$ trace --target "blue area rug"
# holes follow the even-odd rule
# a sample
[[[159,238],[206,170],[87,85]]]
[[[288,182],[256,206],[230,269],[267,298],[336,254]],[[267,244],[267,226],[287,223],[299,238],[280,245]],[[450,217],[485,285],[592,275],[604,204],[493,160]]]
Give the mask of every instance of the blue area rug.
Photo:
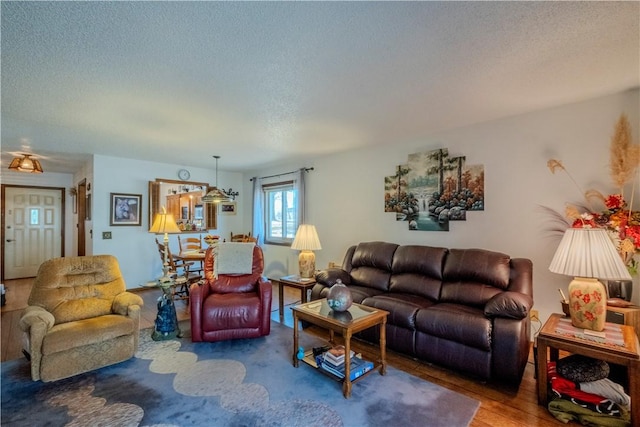
[[[478,401],[389,367],[384,377],[375,372],[353,385],[351,399],[344,399],[340,384],[303,363],[296,369],[291,365],[292,330],[273,321],[271,334],[264,338],[213,343],[193,343],[187,338],[156,342],[151,340],[151,330],[142,331],[139,351],[134,358],[116,365],[52,383],[31,382],[29,363],[23,359],[1,363],[1,424],[9,426],[317,426],[329,427],[334,426],[468,426],[479,406]],[[301,343],[306,349],[324,344],[320,339],[301,332]]]

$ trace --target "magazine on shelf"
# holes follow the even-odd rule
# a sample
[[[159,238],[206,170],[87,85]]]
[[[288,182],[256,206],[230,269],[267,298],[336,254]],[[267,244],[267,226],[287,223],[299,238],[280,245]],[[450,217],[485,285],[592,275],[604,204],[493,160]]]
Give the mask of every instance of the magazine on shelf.
[[[361,359],[357,357],[352,357],[350,364],[350,380],[352,381],[368,372],[374,368],[374,366],[372,362]],[[320,368],[325,370],[340,378],[345,378],[344,369],[345,369],[344,364],[340,366],[334,366],[328,363],[327,364],[322,358],[319,364],[318,364]]]

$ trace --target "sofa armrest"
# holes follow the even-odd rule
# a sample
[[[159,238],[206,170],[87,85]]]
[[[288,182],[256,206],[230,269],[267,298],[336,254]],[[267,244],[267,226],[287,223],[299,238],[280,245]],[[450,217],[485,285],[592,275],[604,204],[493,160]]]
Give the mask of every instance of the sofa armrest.
[[[527,317],[531,308],[533,305],[533,300],[530,296],[518,292],[506,291],[498,294],[489,300],[485,306],[484,311],[485,316],[492,317],[498,317],[518,319],[523,319]]]
[[[54,326],[55,322],[54,316],[43,308],[38,306],[28,306],[23,312],[19,324],[26,337],[25,348],[24,349],[29,355],[31,366],[31,375],[33,380],[36,381],[40,379],[40,367],[42,355],[41,349],[44,338],[48,331]]]
[[[351,282],[351,277],[349,273],[340,268],[328,268],[330,269],[323,270],[316,273],[315,278],[316,282],[326,287],[330,287],[334,285],[339,278],[342,282],[342,283],[348,286]]]
[[[143,299],[138,295],[134,293],[125,291],[117,295],[114,299],[112,306],[112,312],[121,315],[126,316],[130,316],[130,307],[136,305],[140,307],[144,305]]]

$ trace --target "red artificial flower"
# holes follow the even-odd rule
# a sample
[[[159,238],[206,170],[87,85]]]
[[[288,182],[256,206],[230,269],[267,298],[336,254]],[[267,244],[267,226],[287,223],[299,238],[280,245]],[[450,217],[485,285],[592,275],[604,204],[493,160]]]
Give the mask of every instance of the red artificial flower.
[[[591,299],[589,294],[585,294],[582,297],[582,299],[586,305],[587,304],[591,301],[589,300]]]
[[[613,194],[608,196],[605,200],[605,205],[609,210],[620,209],[624,207],[626,203],[625,202],[621,194]]]

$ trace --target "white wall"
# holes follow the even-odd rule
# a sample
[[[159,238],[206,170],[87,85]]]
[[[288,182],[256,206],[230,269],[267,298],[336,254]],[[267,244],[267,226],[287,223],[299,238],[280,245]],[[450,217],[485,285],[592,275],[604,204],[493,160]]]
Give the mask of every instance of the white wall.
[[[484,248],[531,259],[534,265],[534,292],[535,306],[544,320],[551,313],[560,311],[558,287],[566,291],[570,278],[548,272],[548,267],[560,238],[546,231],[550,223],[550,217],[540,210],[540,205],[564,211],[564,203],[582,200],[578,191],[564,174],[551,174],[546,165],[548,158],[561,159],[583,189],[594,188],[606,193],[615,190],[608,174],[609,144],[616,123],[621,113],[626,113],[632,125],[633,140],[637,143],[640,132],[639,119],[639,93],[638,89],[589,101],[434,134],[415,141],[392,141],[388,146],[342,153],[246,174],[243,193],[251,192],[250,176],[264,176],[308,166],[316,168],[307,175],[307,222],[316,225],[323,249],[316,252],[316,266],[323,269],[330,261],[341,262],[347,248],[357,242],[378,240],[406,244],[419,244],[457,248]],[[467,213],[467,221],[450,222],[450,232],[408,231],[406,222],[396,222],[394,214],[383,212],[383,193],[384,177],[393,174],[396,165],[406,162],[408,154],[447,147],[451,156],[464,155],[468,164],[483,164],[485,171],[485,211]],[[266,276],[297,273],[297,252],[285,247],[265,245]],[[637,305],[640,301],[640,287],[636,284],[632,297]],[[250,209],[245,209],[245,226],[251,227]],[[638,190],[634,200],[640,200]]]
[[[148,233],[149,225],[148,182],[157,178],[177,179],[177,172],[181,166],[95,155],[93,164],[92,205],[92,223],[93,235],[92,250],[93,254],[111,254],[117,256],[128,288],[136,288],[150,280],[157,278],[162,274],[162,266],[155,243],[156,236],[161,241],[164,237]],[[110,196],[111,192],[118,193],[142,194],[142,226],[110,226]],[[228,239],[231,231],[238,233],[245,230],[242,226],[243,197],[248,196],[241,193],[237,198],[239,210],[238,215],[232,216],[218,215],[217,229],[209,231]],[[219,185],[224,188],[241,188],[242,174],[218,171]],[[215,184],[215,169],[188,168],[191,172],[191,181]],[[176,235],[170,235],[170,248],[177,253],[179,249]],[[103,231],[110,231],[113,239],[107,240],[101,239]]]

